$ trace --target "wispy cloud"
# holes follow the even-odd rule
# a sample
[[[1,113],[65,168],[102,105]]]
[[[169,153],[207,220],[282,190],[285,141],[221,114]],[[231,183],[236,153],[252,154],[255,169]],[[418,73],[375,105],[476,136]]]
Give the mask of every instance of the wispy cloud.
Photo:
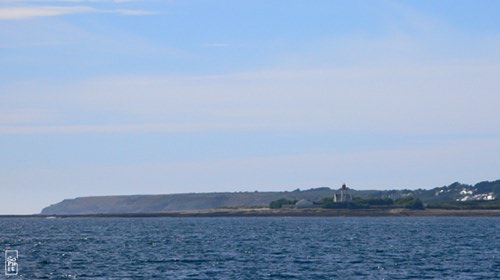
[[[143,15],[148,15],[157,14],[157,12],[147,10],[131,9],[115,9],[117,10],[107,11],[111,13],[116,13],[124,15],[138,16]]]
[[[31,6],[29,7],[23,6],[17,7],[4,7],[0,8],[0,20],[18,20],[39,17],[45,17],[69,15],[73,14],[96,13],[104,13],[126,15],[134,16],[155,14],[157,12],[139,9],[101,9],[89,6]]]
[[[65,6],[43,6],[39,7],[16,7],[0,8],[0,20],[26,19],[28,18],[39,17],[56,16],[74,14],[84,13],[99,12],[95,8],[83,6],[73,6],[69,7]]]
[[[212,42],[208,43],[204,43],[200,45],[203,47],[227,47],[231,46],[230,44],[222,42]]]
[[[15,125],[24,124],[29,123],[27,124],[45,123],[51,121],[55,119],[54,115],[48,112],[37,110],[28,110],[0,110],[0,126],[6,124],[10,126]],[[0,131],[2,130],[0,127]]]
[[[0,133],[16,134],[29,133],[113,132],[176,131],[205,131],[209,130],[240,131],[268,130],[281,131],[362,131],[382,133],[421,133],[425,134],[498,133],[499,121],[497,108],[499,83],[495,75],[499,70],[497,65],[477,65],[470,63],[458,65],[409,65],[405,67],[383,69],[375,67],[308,70],[255,72],[223,76],[182,77],[178,76],[110,77],[89,80],[66,86],[47,86],[42,83],[29,87],[25,86],[22,93],[0,95],[0,104],[6,108],[15,108],[21,104],[25,107],[61,112],[62,119],[42,126],[38,123],[29,126],[12,123],[0,128]],[[8,87],[4,85],[4,92],[16,92],[17,86]],[[95,113],[106,117],[106,123],[94,118]],[[70,124],[65,126],[51,125],[60,123]]]
[[[116,4],[123,3],[142,2],[146,2],[143,0],[2,0],[3,3],[21,3],[25,4],[40,3],[118,3]]]
[[[5,126],[0,125],[0,135],[4,134],[30,134],[65,133],[126,133],[149,132],[181,132],[206,131],[216,129],[229,129],[228,125],[204,124],[206,123],[192,124],[161,124],[150,123],[146,124],[113,124],[109,125],[105,124],[79,124],[57,125],[17,125],[13,126],[9,125]]]
[[[6,44],[0,44],[0,49],[17,49],[21,48],[40,47],[50,47],[63,45],[68,43],[64,41],[40,41],[38,42],[30,42],[18,43],[10,42]]]

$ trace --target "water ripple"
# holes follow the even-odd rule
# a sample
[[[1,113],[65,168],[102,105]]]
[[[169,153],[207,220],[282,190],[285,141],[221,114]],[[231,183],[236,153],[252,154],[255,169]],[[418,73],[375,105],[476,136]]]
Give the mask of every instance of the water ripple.
[[[0,247],[19,250],[20,279],[437,279],[500,279],[499,239],[500,218],[454,218],[450,217],[432,218],[401,217],[397,218],[285,218],[281,217],[262,218],[108,218],[36,219],[0,219]]]

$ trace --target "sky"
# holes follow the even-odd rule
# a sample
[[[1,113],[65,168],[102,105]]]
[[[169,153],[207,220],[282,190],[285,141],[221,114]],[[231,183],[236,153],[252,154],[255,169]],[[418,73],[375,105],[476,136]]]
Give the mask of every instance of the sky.
[[[0,214],[31,214],[64,199],[84,196],[202,192],[292,190],[320,187],[338,188],[344,183],[354,189],[428,189],[458,182],[470,184],[500,178],[500,1],[423,0],[409,1],[255,0],[251,1],[215,0],[1,0],[0,10]]]

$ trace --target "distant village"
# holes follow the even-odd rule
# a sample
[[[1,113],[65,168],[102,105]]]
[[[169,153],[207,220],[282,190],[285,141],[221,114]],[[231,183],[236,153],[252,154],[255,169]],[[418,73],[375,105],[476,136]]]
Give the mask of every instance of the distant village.
[[[299,209],[310,208],[364,209],[369,208],[404,208],[416,210],[422,210],[427,207],[434,208],[469,209],[500,209],[500,203],[493,192],[473,194],[478,191],[464,188],[458,192],[464,197],[451,200],[432,201],[425,203],[418,197],[419,191],[404,193],[396,196],[374,197],[354,197],[350,188],[344,183],[331,197],[326,197],[318,201],[314,201],[307,199],[294,200],[286,199],[280,199],[271,202],[269,206],[271,209],[288,208],[295,208]],[[451,191],[456,192],[458,186],[451,185],[450,187],[446,187],[436,191],[434,196],[437,200],[440,195]]]
[[[422,201],[412,196],[407,196],[394,200],[388,197],[382,198],[367,198],[353,197],[351,190],[344,184],[330,197],[326,197],[318,201],[313,201],[306,199],[295,200],[283,199],[276,200],[271,202],[269,207],[272,209],[285,208],[297,208],[301,209],[308,208],[349,208],[353,209],[378,207],[379,208],[386,208],[395,206],[414,209],[425,209]]]

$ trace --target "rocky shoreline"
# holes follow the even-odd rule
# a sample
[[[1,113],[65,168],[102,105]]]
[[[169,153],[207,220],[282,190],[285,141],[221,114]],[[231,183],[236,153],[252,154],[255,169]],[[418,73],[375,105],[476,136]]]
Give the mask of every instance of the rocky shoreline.
[[[288,209],[250,208],[235,208],[233,209],[221,209],[199,210],[173,212],[153,213],[121,213],[66,215],[1,215],[0,218],[74,218],[93,217],[97,218],[102,217],[177,217],[400,217],[404,216],[427,217],[454,216],[459,217],[482,216],[500,217],[500,209],[476,210],[459,210],[437,209],[414,210],[394,208],[390,209]]]

